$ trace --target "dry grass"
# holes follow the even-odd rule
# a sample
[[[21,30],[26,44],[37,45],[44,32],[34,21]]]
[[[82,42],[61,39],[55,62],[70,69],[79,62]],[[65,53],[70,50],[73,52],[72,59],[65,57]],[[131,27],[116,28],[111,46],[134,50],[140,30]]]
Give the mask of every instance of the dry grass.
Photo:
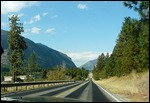
[[[148,71],[141,73],[136,73],[135,71],[131,71],[133,72],[127,76],[119,77],[121,78],[117,77],[112,77],[108,79],[98,80],[100,81],[94,81],[99,84],[106,89],[113,93],[119,94],[126,98],[128,98],[129,101],[134,102],[149,102],[149,71]]]
[[[17,91],[16,91],[16,87],[9,87],[5,88],[5,92],[3,87],[2,89],[1,87],[1,94],[9,93],[12,92],[17,92],[25,90],[29,90],[39,88],[36,84],[33,89],[33,86],[26,86],[28,87],[24,86],[19,86],[17,87]]]

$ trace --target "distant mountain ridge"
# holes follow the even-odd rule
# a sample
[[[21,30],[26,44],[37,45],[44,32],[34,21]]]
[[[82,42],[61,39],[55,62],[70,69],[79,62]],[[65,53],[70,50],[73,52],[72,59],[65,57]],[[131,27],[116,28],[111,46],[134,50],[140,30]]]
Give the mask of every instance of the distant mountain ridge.
[[[95,60],[91,60],[85,63],[84,65],[80,66],[81,69],[82,67],[90,71],[92,71],[94,66],[96,66],[97,62],[97,59],[93,59]]]
[[[25,41],[28,47],[24,52],[25,53],[25,57],[23,57],[27,60],[30,54],[30,53],[34,52],[37,58],[38,64],[39,62],[40,67],[45,68],[49,68],[59,65],[65,64],[66,66],[66,67],[70,68],[71,67],[76,67],[76,66],[73,62],[70,57],[69,57],[65,54],[50,48],[40,43],[35,43],[32,41],[26,38],[24,38]],[[7,41],[7,31],[1,29],[1,44],[3,49],[6,50],[8,46]],[[3,64],[4,62],[5,59],[5,65],[6,63],[7,65],[6,60],[8,59],[6,59],[8,56],[5,50],[4,56],[3,54],[1,57],[1,64]]]

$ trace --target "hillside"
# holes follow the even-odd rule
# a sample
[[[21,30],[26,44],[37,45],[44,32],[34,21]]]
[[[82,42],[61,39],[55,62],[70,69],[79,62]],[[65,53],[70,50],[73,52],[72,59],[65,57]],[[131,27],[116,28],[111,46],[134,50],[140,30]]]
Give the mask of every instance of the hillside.
[[[71,58],[67,56],[67,55],[55,50],[48,47],[40,43],[35,43],[32,41],[26,38],[24,38],[25,41],[28,47],[24,52],[25,54],[25,60],[27,60],[30,54],[30,53],[34,52],[37,58],[37,60],[41,68],[49,68],[59,65],[65,64],[67,68],[68,67],[76,67],[74,63],[72,62]],[[7,31],[3,30],[1,30],[1,43],[2,47],[5,51],[5,52],[1,57],[1,63],[2,65],[0,66],[4,65],[8,65],[8,59],[7,61],[8,54],[6,50],[8,46],[7,43]]]
[[[149,102],[149,71],[142,72],[140,73],[136,73],[135,71],[131,71],[133,72],[129,74],[130,75],[120,77],[116,77],[116,76],[105,79],[99,80],[94,82],[96,82],[97,83],[107,90],[114,94],[118,95],[126,100],[126,101],[131,102]]]
[[[97,61],[97,59],[93,60],[91,60],[87,62],[83,65],[79,68],[85,67],[84,68],[90,71],[92,71],[94,66],[96,65]]]

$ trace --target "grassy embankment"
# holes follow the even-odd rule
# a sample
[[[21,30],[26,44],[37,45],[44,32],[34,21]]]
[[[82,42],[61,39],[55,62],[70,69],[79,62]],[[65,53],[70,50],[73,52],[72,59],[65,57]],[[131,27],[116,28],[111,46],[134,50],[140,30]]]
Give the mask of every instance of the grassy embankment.
[[[109,77],[111,78],[95,81],[95,82],[99,84],[104,88],[109,91],[113,93],[118,94],[123,97],[128,99],[129,101],[134,102],[149,102],[149,71],[147,71],[140,73],[136,73],[134,70],[132,73],[126,76],[120,77],[121,78],[114,76],[116,77]]]

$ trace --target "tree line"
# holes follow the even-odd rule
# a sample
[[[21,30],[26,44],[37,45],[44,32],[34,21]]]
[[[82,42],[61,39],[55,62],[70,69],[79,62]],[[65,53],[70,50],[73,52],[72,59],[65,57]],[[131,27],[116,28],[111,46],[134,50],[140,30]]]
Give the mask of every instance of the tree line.
[[[107,53],[106,57],[103,53],[98,57],[98,61],[97,64],[93,69],[93,75],[94,79],[107,78],[113,76],[121,76],[129,74],[132,70],[134,70],[138,72],[142,72],[149,69],[149,1],[126,1],[128,2],[124,2],[124,6],[129,8],[132,9],[132,8],[139,13],[140,17],[140,20],[135,19],[130,17],[125,17],[122,27],[117,39],[116,44],[111,55],[110,55]]]
[[[47,81],[52,80],[76,80],[74,81],[78,80],[76,81],[81,80],[86,80],[88,76],[89,72],[89,71],[84,68],[66,68],[62,66],[58,66],[48,69],[41,69],[40,76],[41,74],[41,79],[44,80],[49,80]]]

